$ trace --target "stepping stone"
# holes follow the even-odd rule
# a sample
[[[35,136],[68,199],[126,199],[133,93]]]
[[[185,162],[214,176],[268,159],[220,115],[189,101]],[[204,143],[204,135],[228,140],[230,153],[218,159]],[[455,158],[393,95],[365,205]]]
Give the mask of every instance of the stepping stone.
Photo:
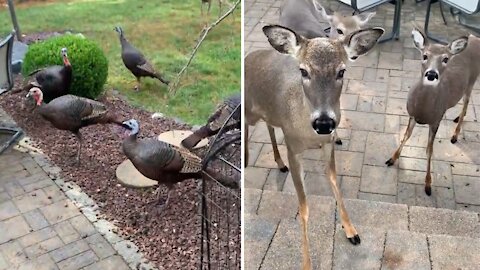
[[[139,188],[145,188],[154,186],[158,184],[158,182],[154,180],[148,178],[144,176],[137,170],[129,159],[127,159],[119,165],[116,170],[116,175],[119,182],[123,185],[128,187]]]
[[[183,149],[183,146],[181,146],[181,141],[186,138],[190,135],[194,133],[193,132],[188,130],[173,130],[162,133],[158,136],[158,140],[174,145],[178,147],[182,147]],[[193,148],[195,149],[203,147],[207,145],[208,143],[208,138],[206,138],[202,140]]]

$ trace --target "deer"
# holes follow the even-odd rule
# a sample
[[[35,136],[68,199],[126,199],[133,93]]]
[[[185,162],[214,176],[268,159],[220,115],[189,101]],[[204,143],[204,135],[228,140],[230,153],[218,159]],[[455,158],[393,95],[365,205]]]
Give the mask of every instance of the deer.
[[[293,30],[297,33],[307,38],[323,37],[327,36],[322,25],[322,20],[334,25],[337,33],[340,37],[344,37],[355,31],[359,30],[364,27],[369,20],[377,13],[375,12],[367,12],[352,16],[345,16],[336,12],[331,15],[328,14],[323,6],[315,0],[286,0],[280,10],[280,15],[279,20],[280,24]]]
[[[204,16],[204,12],[203,9],[205,4],[207,4],[207,17],[210,13],[210,12],[212,0],[201,0],[201,11],[202,17]],[[219,8],[219,16],[221,15],[222,9],[222,1],[224,0],[218,0]]]
[[[280,15],[279,20],[280,24],[295,31],[296,33],[308,38],[324,37],[327,36],[322,25],[322,20],[331,25],[334,25],[336,30],[336,34],[339,38],[343,38],[355,31],[359,30],[365,26],[369,20],[375,16],[376,12],[368,12],[352,16],[345,16],[339,13],[335,12],[331,15],[329,15],[324,7],[316,0],[286,0],[280,10]],[[342,145],[342,140],[341,140],[335,130],[335,143],[338,145]]]
[[[350,242],[354,245],[360,244],[360,238],[346,211],[340,191],[337,184],[334,149],[334,132],[340,121],[340,98],[347,59],[353,61],[373,48],[385,30],[381,28],[372,28],[358,30],[341,39],[334,30],[330,38],[320,37],[309,39],[284,26],[276,25],[266,25],[262,29],[273,49],[254,51],[245,57],[245,139],[244,161],[248,165],[248,127],[262,120],[266,122],[272,145],[274,159],[282,173],[289,170],[283,161],[279,153],[274,131],[274,127],[279,127],[283,131],[286,145],[289,165],[299,203],[299,216],[301,220],[303,265],[304,270],[312,268],[307,230],[309,213],[304,185],[301,155],[305,150],[324,148],[325,154],[330,155],[327,173],[340,213],[341,223]],[[328,151],[325,146],[331,146]]]
[[[450,140],[452,144],[456,143],[466,112],[473,86],[480,72],[480,39],[472,35],[460,37],[452,41],[447,45],[431,44],[423,31],[414,25],[412,32],[414,45],[422,54],[422,60],[421,77],[408,94],[406,107],[409,117],[408,125],[400,144],[390,159],[386,161],[387,166],[392,166],[399,157],[405,143],[409,139],[416,124],[429,125],[429,132],[426,152],[427,156],[427,170],[425,180],[425,193],[430,197],[432,180],[431,175],[431,159],[433,152],[433,146],[435,137],[441,121],[446,111],[455,106],[463,96],[463,107],[459,116],[454,120],[457,124],[453,135]]]

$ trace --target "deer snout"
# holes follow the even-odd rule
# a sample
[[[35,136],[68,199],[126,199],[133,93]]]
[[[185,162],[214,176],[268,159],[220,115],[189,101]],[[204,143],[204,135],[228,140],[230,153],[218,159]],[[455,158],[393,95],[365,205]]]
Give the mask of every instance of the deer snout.
[[[427,80],[432,82],[439,79],[439,76],[437,71],[433,70],[428,70],[427,72],[426,70],[425,76]]]
[[[336,123],[334,119],[330,117],[326,114],[321,114],[320,117],[316,118],[312,121],[312,125],[313,129],[318,133],[316,134],[329,134],[333,132],[336,126]]]

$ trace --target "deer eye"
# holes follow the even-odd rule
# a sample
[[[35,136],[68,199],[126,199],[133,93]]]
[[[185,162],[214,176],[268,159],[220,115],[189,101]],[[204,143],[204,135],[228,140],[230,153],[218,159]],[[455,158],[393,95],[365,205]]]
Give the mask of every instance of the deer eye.
[[[428,56],[424,54],[423,56],[423,60],[426,61],[428,57],[426,57]]]
[[[446,58],[443,58],[442,62],[445,64],[448,62],[449,58],[448,57],[444,57]]]
[[[344,77],[345,69],[343,69],[339,71],[337,75],[337,79],[342,79]]]
[[[309,75],[307,71],[308,70],[306,70],[302,68],[300,68],[300,70],[302,77],[307,78],[309,77]]]
[[[341,35],[343,35],[344,34],[342,30],[341,29],[337,29],[337,33]]]

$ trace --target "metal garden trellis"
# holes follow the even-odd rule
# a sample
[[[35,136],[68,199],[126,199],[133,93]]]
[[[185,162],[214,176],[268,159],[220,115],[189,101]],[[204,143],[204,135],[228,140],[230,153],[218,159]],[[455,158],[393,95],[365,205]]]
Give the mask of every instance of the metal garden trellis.
[[[241,228],[241,189],[232,189],[224,186],[219,179],[212,179],[212,181],[202,180],[200,194],[201,200],[200,209],[201,221],[200,264],[199,269],[240,269],[241,260],[240,256]],[[227,125],[233,121],[233,114],[240,113],[241,105],[239,104],[226,120],[217,135],[213,138],[206,155],[204,166],[215,167],[220,167],[222,173],[227,174],[235,179],[240,187],[241,166],[240,162],[241,136],[241,130],[232,130],[233,125]]]

